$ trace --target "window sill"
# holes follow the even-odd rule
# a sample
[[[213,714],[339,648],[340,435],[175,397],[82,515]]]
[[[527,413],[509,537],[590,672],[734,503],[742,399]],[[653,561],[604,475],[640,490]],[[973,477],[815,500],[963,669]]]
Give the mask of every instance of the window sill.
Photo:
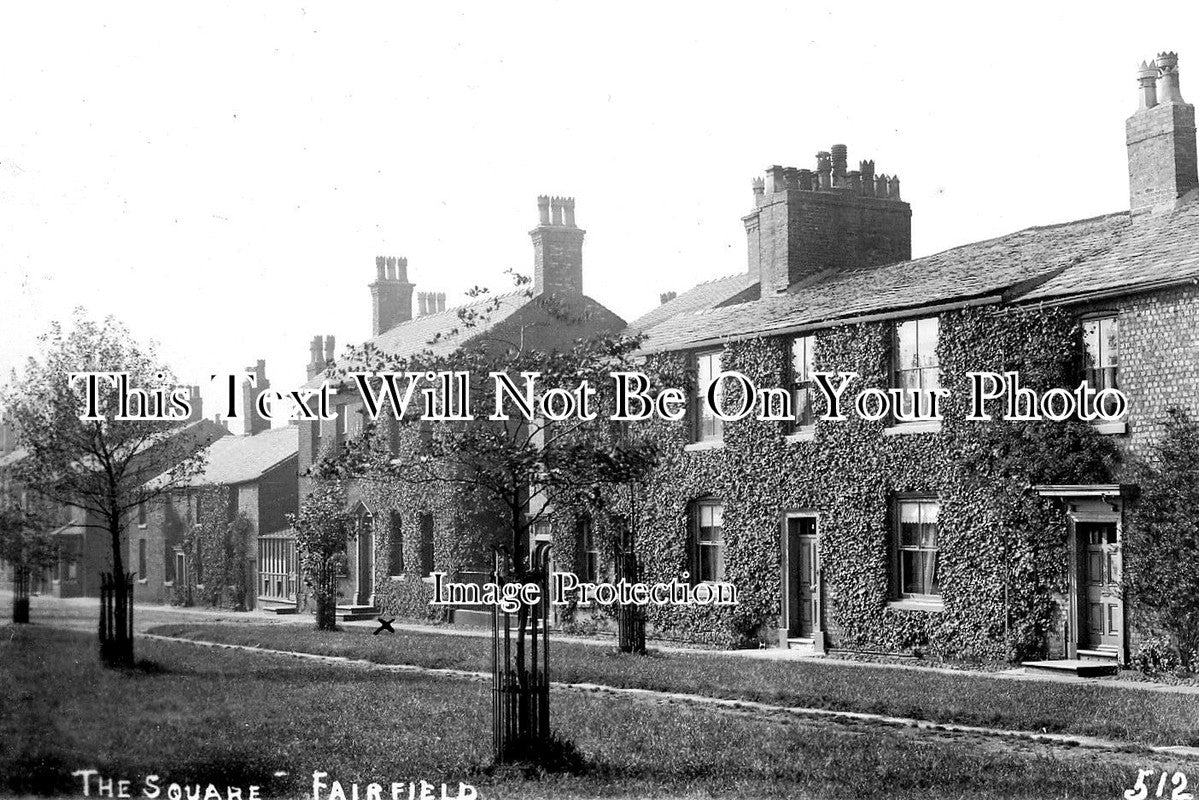
[[[147,523],[138,523],[137,525],[137,529],[142,530],[146,529],[148,527]]]
[[[897,600],[888,601],[888,608],[905,611],[944,612],[944,606],[943,601],[939,599],[926,599],[905,598]]]
[[[162,584],[164,588],[173,588],[174,586],[174,581],[163,581],[163,584]]]
[[[406,582],[406,575],[391,575],[388,579],[392,582]]]
[[[708,441],[695,442],[684,446],[684,452],[693,452],[717,449],[723,448],[724,444],[723,440],[712,440]]]
[[[815,440],[815,427],[809,427],[784,436],[784,441],[791,443],[796,443],[811,442]]]
[[[883,429],[883,436],[889,436],[928,433],[937,433],[941,431],[942,425],[941,420],[930,420],[928,421],[901,423],[890,426]]]
[[[139,578],[137,581],[139,585],[147,585],[148,581],[147,579],[143,578]]]
[[[1122,435],[1128,432],[1127,420],[1114,421],[1094,422],[1092,426],[1096,433],[1103,435]]]

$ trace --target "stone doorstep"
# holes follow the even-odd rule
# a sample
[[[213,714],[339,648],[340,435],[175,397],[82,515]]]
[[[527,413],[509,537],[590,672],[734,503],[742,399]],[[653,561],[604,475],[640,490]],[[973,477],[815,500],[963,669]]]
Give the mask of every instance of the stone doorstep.
[[[349,621],[372,620],[379,616],[379,610],[373,606],[363,605],[338,605],[336,608],[336,616],[339,621]]]
[[[1108,676],[1117,675],[1119,667],[1115,659],[1066,659],[1028,662],[1023,662],[1022,666],[1029,669],[1045,671],[1060,674],[1071,674],[1077,677],[1084,678]]]

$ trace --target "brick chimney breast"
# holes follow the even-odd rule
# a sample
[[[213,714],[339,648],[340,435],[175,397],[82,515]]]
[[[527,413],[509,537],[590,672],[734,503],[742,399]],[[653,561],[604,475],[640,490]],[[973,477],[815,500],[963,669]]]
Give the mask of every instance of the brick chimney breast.
[[[1143,62],[1137,72],[1139,108],[1126,122],[1131,214],[1135,216],[1151,212],[1174,209],[1182,197],[1199,186],[1199,160],[1196,153],[1196,127],[1194,106],[1184,101],[1181,96],[1177,53],[1161,53],[1153,62]]]
[[[575,225],[575,198],[538,196],[539,225],[530,232],[534,249],[533,295],[549,295],[576,296],[582,294],[582,247],[585,231]],[[444,311],[444,295],[437,299],[438,306]]]
[[[414,285],[408,281],[407,270],[407,258],[377,256],[376,261],[377,276],[375,282],[369,285],[372,301],[372,336],[377,336],[404,322],[412,320],[412,297]]]
[[[858,170],[848,171],[848,147],[839,144],[817,153],[815,170],[770,166],[766,171],[760,194],[754,181],[755,210],[743,218],[747,236],[748,273],[759,277],[762,297],[784,293],[794,285],[825,271],[898,262],[911,259],[911,209],[901,198],[899,177],[875,173],[874,161],[860,161]]]
[[[270,421],[259,413],[255,400],[258,395],[270,388],[270,383],[266,376],[265,360],[259,359],[254,366],[247,367],[246,372],[255,374],[256,387],[251,385],[249,380],[243,380],[243,421],[245,435],[254,435],[270,429]]]

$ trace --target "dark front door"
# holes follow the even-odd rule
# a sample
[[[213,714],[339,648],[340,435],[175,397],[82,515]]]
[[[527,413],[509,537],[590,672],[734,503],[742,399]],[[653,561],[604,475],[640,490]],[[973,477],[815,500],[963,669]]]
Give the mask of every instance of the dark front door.
[[[360,525],[358,537],[358,603],[362,605],[370,604],[373,591],[374,554],[373,545],[373,535],[370,517],[365,517],[360,520]]]
[[[1114,522],[1076,522],[1081,552],[1079,581],[1080,597],[1080,645],[1093,648],[1119,650],[1123,643],[1123,605],[1121,587],[1122,560],[1118,541],[1117,526]]]
[[[817,549],[816,519],[812,517],[788,517],[787,521],[788,551],[790,556],[788,612],[789,618],[789,632],[792,637],[807,638],[820,629],[818,614]]]

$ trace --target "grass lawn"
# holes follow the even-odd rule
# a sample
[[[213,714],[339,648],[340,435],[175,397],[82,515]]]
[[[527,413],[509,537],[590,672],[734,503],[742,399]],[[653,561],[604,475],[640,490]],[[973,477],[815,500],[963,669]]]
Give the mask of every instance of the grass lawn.
[[[914,732],[910,729],[773,718],[666,704],[643,703],[562,692],[553,701],[555,727],[579,746],[590,766],[583,774],[549,776],[536,780],[490,776],[481,769],[490,755],[489,698],[485,683],[329,666],[289,658],[142,640],[138,650],[145,667],[128,672],[102,669],[96,661],[93,635],[25,625],[0,630],[0,660],[7,678],[0,686],[0,797],[24,794],[80,796],[80,781],[69,772],[87,767],[133,781],[135,798],[146,773],[161,775],[161,783],[259,784],[264,797],[307,797],[314,769],[341,781],[426,781],[475,784],[481,797],[570,798],[574,797],[1115,798],[1133,783],[1138,767],[1187,770],[1187,766],[1124,753],[1102,753],[1028,743]]]
[[[765,661],[709,652],[659,654],[649,658],[616,654],[602,647],[551,641],[551,676],[554,680],[702,694],[722,698],[751,700],[784,705],[864,712],[1025,731],[1071,733],[1156,745],[1199,745],[1199,696],[1137,691],[1099,685],[1019,681],[966,672],[952,674],[915,670],[887,670],[837,661]],[[164,635],[358,658],[380,663],[400,663],[488,672],[490,639],[404,631],[394,635],[371,636],[368,630],[352,628],[330,633],[295,625],[189,625],[165,625],[152,630]]]

